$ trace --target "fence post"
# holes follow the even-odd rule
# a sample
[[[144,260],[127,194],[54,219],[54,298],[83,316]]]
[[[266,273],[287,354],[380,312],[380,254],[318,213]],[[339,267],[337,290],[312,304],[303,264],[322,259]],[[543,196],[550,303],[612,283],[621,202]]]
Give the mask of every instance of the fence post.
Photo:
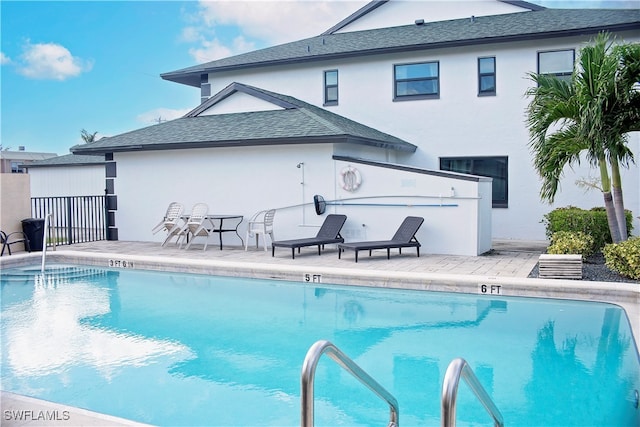
[[[71,197],[65,197],[66,210],[67,222],[67,239],[69,243],[70,244],[74,243],[73,238],[73,229],[72,214]]]

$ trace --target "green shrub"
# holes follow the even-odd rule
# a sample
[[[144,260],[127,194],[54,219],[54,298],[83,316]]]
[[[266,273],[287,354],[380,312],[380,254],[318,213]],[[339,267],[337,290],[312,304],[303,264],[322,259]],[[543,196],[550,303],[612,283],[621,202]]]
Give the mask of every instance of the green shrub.
[[[616,271],[621,275],[633,279],[640,279],[640,237],[634,237],[617,244],[608,244],[604,247],[603,252],[605,259],[605,265],[609,268]]]
[[[582,232],[574,232],[561,231],[554,233],[551,237],[551,244],[547,249],[547,253],[552,254],[579,254],[585,257],[592,255],[595,251],[594,240],[590,235]]]
[[[608,243],[612,243],[611,235],[609,230],[605,208],[601,207],[596,207],[589,210],[582,209],[572,206],[555,209],[544,216],[543,222],[546,228],[546,235],[549,240],[554,233],[561,231],[572,232],[582,232],[591,236],[594,240],[594,247],[595,251],[599,251]],[[632,230],[632,213],[627,210],[626,215],[628,235],[629,237]]]

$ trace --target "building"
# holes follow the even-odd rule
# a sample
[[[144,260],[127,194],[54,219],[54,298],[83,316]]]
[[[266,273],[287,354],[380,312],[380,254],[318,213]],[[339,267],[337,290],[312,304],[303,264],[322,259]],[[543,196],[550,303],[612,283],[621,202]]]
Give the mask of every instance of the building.
[[[25,151],[24,147],[20,147],[19,151],[0,150],[0,173],[25,173],[25,166],[31,163],[58,156],[56,153],[51,153],[31,152]]]
[[[280,208],[277,238],[301,235],[301,227],[316,225],[311,198],[314,194],[324,195],[332,209],[349,215],[344,239],[386,239],[405,215],[418,213],[426,219],[422,237],[427,253],[481,254],[489,249],[491,238],[544,239],[543,215],[555,207],[570,205],[588,208],[603,205],[600,192],[585,193],[573,183],[595,173],[586,168],[566,171],[561,193],[552,207],[539,201],[539,180],[532,166],[525,117],[529,73],[552,73],[561,77],[571,74],[577,51],[599,33],[606,30],[625,42],[640,42],[640,10],[547,9],[522,1],[459,1],[454,9],[448,2],[410,2],[375,0],[318,36],[162,74],[163,79],[199,88],[201,104],[181,119],[71,148],[75,154],[102,153],[107,159],[107,188],[120,209],[160,213],[170,200],[209,201],[217,211],[249,213],[269,207]],[[155,221],[143,215],[136,220],[115,211],[114,238],[149,240],[147,226]],[[623,173],[626,208],[640,212],[639,169],[634,165]],[[632,134],[628,145],[637,156],[640,151],[640,135]],[[142,185],[158,189],[152,195],[145,193]]]
[[[105,195],[105,161],[103,155],[81,155],[67,154],[69,155],[58,156],[24,165],[30,176],[30,185],[31,197],[89,196]]]

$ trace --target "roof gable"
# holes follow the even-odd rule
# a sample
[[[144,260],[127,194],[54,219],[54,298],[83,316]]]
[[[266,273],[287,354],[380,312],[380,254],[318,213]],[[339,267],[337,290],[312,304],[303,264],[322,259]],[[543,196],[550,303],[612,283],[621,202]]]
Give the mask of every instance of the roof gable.
[[[406,25],[417,21],[430,22],[466,18],[473,16],[486,16],[545,9],[546,8],[522,1],[484,0],[444,0],[414,1],[383,0],[379,1],[372,1],[322,34],[327,35],[342,32],[360,31]]]
[[[185,117],[195,117],[204,115],[246,112],[250,112],[274,110],[295,108],[295,105],[284,101],[274,96],[268,94],[256,88],[234,82],[185,115]],[[230,106],[226,105],[231,98],[241,98],[240,105]]]
[[[289,96],[238,83],[234,83],[183,117],[111,137],[106,137],[92,143],[77,145],[70,149],[75,154],[82,154],[154,150],[223,147],[238,147],[264,145],[287,145],[317,143],[349,143],[408,152],[414,152],[417,147],[403,140]],[[241,93],[257,97],[281,108],[276,110],[269,110],[206,115],[201,113],[236,93]]]
[[[160,75],[164,79],[200,88],[200,74],[242,69],[253,69],[266,66],[292,64],[402,52],[506,42],[576,36],[588,36],[603,31],[627,31],[640,29],[640,9],[611,10],[593,9],[545,9],[534,11],[432,22],[362,31],[347,32],[324,35],[246,53],[167,73]]]

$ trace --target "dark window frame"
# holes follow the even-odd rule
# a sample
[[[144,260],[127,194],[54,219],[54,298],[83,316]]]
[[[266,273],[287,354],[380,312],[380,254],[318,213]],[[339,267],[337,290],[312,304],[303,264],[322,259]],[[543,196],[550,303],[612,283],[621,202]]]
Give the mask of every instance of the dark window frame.
[[[575,49],[561,49],[541,51],[537,52],[537,74],[550,75],[565,80],[571,79],[572,76],[575,69],[576,54]],[[560,52],[572,52],[571,70],[564,71],[560,72],[542,72],[540,68],[540,63],[541,55],[548,54],[557,53]]]
[[[417,100],[428,99],[440,99],[440,60],[435,60],[433,61],[429,61],[409,63],[393,64],[393,101]],[[398,67],[427,65],[428,64],[436,64],[437,68],[436,69],[437,72],[435,77],[411,78],[407,78],[399,79],[397,76],[397,71]],[[435,81],[437,90],[433,93],[426,93],[403,95],[398,95],[398,83],[420,82],[421,81]]]
[[[478,72],[478,96],[495,96],[497,92],[497,79],[496,60],[496,56],[488,56],[484,57],[479,57],[477,62]],[[481,68],[481,64],[482,60],[486,60],[491,58],[493,61],[493,72],[482,72]],[[482,80],[487,77],[493,77],[493,88],[489,90],[482,90]]]
[[[337,69],[332,69],[330,70],[325,70],[323,73],[324,101],[323,106],[329,106],[338,105],[339,99],[339,93],[338,89],[339,85],[339,77]],[[336,83],[334,84],[328,84],[327,77],[331,73],[335,73],[335,77]],[[331,98],[328,91],[335,88],[335,99]]]
[[[14,161],[10,161],[11,169],[11,173],[25,173],[25,170],[23,166],[24,166],[22,162],[13,160]]]
[[[509,198],[509,185],[508,156],[452,156],[450,157],[440,157],[439,162],[440,170],[483,176],[493,178],[492,189],[492,208],[508,208]],[[492,176],[486,174],[478,173],[473,163],[477,161],[481,161],[485,162],[489,160],[504,163],[504,176],[500,176],[496,175]],[[452,161],[471,161],[470,171],[466,170],[458,170],[450,168],[445,168],[445,162]],[[504,190],[499,192],[504,193],[503,197],[495,198],[496,186],[500,184],[500,180],[504,180]]]

